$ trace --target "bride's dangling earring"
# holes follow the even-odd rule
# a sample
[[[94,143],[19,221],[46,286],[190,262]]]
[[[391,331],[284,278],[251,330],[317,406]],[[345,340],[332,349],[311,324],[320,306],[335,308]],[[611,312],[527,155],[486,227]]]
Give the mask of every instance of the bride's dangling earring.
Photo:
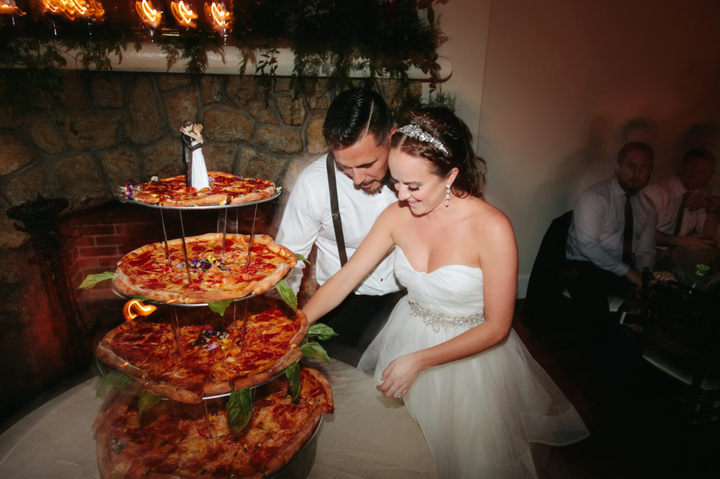
[[[450,190],[451,186],[450,185],[446,185],[446,199],[445,206],[447,207],[449,206],[450,194]]]

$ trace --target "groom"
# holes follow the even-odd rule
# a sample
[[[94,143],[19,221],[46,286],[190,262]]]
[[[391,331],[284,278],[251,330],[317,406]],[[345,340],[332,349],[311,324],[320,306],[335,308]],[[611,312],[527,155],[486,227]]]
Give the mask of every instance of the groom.
[[[276,242],[287,247],[296,253],[308,257],[313,245],[317,245],[316,277],[320,285],[327,281],[355,251],[370,230],[376,219],[385,208],[398,199],[387,183],[388,169],[387,164],[393,120],[390,111],[382,97],[376,92],[359,88],[354,88],[339,94],[329,107],[323,127],[323,134],[329,147],[329,152],[310,165],[298,176],[279,227]],[[320,320],[334,329],[340,335],[324,344],[330,355],[355,366],[373,334],[364,330],[382,313],[387,313],[402,295],[393,273],[393,253],[390,253],[356,289],[346,300]],[[299,290],[304,264],[300,261],[287,280],[296,294]]]

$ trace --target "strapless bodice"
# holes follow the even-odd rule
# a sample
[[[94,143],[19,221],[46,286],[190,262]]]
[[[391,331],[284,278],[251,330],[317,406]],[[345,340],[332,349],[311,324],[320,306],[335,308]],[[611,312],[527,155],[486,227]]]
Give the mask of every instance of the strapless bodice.
[[[395,274],[399,282],[408,289],[408,301],[419,305],[427,309],[447,316],[458,317],[468,316],[482,312],[484,307],[483,290],[483,275],[481,269],[464,265],[447,265],[439,268],[429,273],[419,272],[413,269],[401,249],[397,246],[395,257]]]

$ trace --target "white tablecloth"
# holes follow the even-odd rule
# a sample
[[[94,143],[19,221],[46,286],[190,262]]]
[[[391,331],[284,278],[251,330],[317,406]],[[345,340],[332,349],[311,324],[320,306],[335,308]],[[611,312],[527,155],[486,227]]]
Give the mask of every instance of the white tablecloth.
[[[309,479],[349,479],[353,478],[392,479],[436,478],[435,462],[417,424],[398,400],[384,398],[375,388],[375,381],[356,369],[334,359],[332,366],[314,360],[311,365],[325,374],[332,386],[336,409],[334,414],[325,416],[319,433],[317,455],[314,467],[309,475]],[[92,378],[66,391],[39,407],[9,428],[0,438],[0,478],[7,479],[23,478],[96,479],[100,477],[97,465],[95,439],[91,428],[103,402],[95,397],[97,378]]]

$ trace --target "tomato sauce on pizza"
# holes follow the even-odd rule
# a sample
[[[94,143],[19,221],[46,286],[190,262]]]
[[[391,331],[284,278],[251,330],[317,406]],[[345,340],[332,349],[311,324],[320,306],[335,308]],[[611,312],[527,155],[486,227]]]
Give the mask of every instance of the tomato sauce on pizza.
[[[137,399],[128,400],[128,395],[119,394],[93,425],[97,438],[99,467],[103,478],[218,478],[239,477],[260,479],[278,470],[296,454],[313,434],[323,413],[331,413],[334,409],[331,389],[325,377],[317,371],[305,367],[301,371],[301,390],[297,400],[293,402],[288,381],[283,376],[256,390],[253,413],[247,426],[235,436],[230,431],[223,401],[215,400],[209,402],[206,415],[204,407],[180,404],[163,401],[139,416]]]
[[[118,291],[129,296],[142,296],[165,303],[199,303],[236,299],[263,293],[271,288],[286,275],[297,262],[295,254],[288,249],[273,242],[272,237],[265,235],[253,235],[248,263],[249,235],[230,234],[225,235],[225,250],[223,256],[223,236],[220,232],[185,238],[190,274],[189,279],[182,239],[167,241],[167,250],[164,242],[146,245],[131,252],[118,261],[113,284]]]
[[[122,194],[125,198],[147,204],[178,207],[236,204],[241,204],[268,198],[276,192],[275,184],[268,180],[240,177],[230,174],[216,171],[208,173],[209,187],[199,191],[192,187],[186,187],[186,177],[182,175],[173,177],[157,179],[137,185],[126,184]]]
[[[301,353],[299,346],[306,334],[308,326],[306,316],[299,310],[292,310],[286,306],[259,299],[248,306],[248,316],[246,322],[241,318],[217,321],[221,317],[205,308],[194,308],[179,326],[178,335],[181,350],[177,345],[169,317],[160,316],[159,321],[153,321],[152,316],[125,322],[107,334],[99,344],[96,353],[98,359],[139,381],[146,389],[164,397],[187,403],[200,403],[203,397],[227,393],[261,384],[300,358]]]

